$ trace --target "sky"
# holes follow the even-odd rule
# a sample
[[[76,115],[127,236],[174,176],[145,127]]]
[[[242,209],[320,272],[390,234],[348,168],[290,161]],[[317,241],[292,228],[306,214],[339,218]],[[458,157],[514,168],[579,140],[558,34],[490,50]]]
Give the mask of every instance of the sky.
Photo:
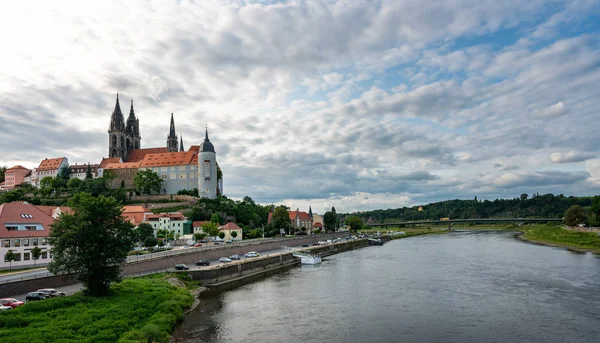
[[[2,1],[0,11],[0,165],[37,167],[42,159],[65,156],[72,163],[97,163],[108,154],[108,127],[117,92],[125,114],[133,99],[144,147],[165,147],[171,112],[185,146],[202,143],[206,124],[224,175],[224,194],[235,199],[248,195],[261,204],[281,204],[322,213],[334,206],[338,212],[403,207],[450,199],[489,199],[518,197],[522,193],[581,195],[600,194],[600,1],[577,0],[571,1],[536,0],[524,1],[473,0],[436,1],[376,0],[235,1],[231,0],[165,1],[39,1]]]

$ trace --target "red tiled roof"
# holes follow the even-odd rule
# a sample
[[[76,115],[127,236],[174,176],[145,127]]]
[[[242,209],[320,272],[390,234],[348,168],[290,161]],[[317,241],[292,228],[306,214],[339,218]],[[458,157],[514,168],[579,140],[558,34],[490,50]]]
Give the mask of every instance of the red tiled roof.
[[[232,222],[228,222],[228,223],[220,227],[219,228],[220,231],[233,230],[242,230],[242,228],[241,228],[234,223]]]
[[[40,210],[47,214],[47,215],[52,216],[54,211],[58,208],[61,212],[62,213],[72,214],[73,212],[71,208],[66,206],[49,206],[37,205],[33,205],[36,207]]]
[[[21,237],[47,237],[49,234],[51,229],[51,225],[55,220],[49,215],[35,206],[27,203],[5,203],[0,206],[0,238]],[[44,228],[44,230],[20,231],[14,230],[7,230],[5,226],[11,224],[41,224]]]
[[[58,169],[61,164],[65,158],[66,157],[59,157],[61,158],[46,159],[42,160],[38,168],[37,169],[38,171],[45,170],[54,170]]]
[[[164,147],[160,147],[162,148],[153,148],[137,149],[133,150],[128,154],[127,159],[127,160],[123,162],[139,162],[143,160],[147,154],[164,153],[168,153],[168,148]]]
[[[294,211],[288,212],[291,221],[296,219],[296,214],[298,214],[300,220],[303,221],[309,221],[310,219],[310,217],[308,213],[307,212],[297,211],[299,212]]]
[[[14,170],[18,170],[20,169],[25,170],[29,170],[29,169],[24,167],[20,165],[18,165],[7,169],[6,172]]]
[[[187,165],[192,164],[192,160],[195,154],[195,152],[190,151],[186,152],[172,152],[153,154],[147,154],[144,158],[141,164],[141,167],[153,167],[164,166]]]
[[[75,164],[68,166],[71,168],[83,168],[87,169],[88,165],[88,164],[83,164],[81,165]],[[98,164],[90,164],[90,168],[94,169],[98,167]]]
[[[322,223],[318,222],[316,223],[314,223],[313,226],[315,228],[321,228],[323,227]]]
[[[193,151],[197,153],[199,153],[200,146],[198,145],[193,145],[187,150],[189,151]]]
[[[109,163],[103,168],[108,170],[113,169],[136,169],[140,167],[141,162],[139,161],[137,162],[115,163]]]
[[[194,228],[201,227],[205,224],[210,223],[210,221],[193,221],[192,226]]]
[[[122,216],[133,224],[136,225],[141,223],[145,220],[144,216],[147,214],[152,216],[151,212],[147,212],[147,211],[143,206],[139,206],[138,205],[134,206],[125,206],[123,207]]]
[[[114,157],[112,158],[103,158],[100,164],[99,163],[99,168],[105,168],[106,165],[110,163],[122,163],[121,158],[119,157]]]
[[[172,212],[174,213],[169,213],[151,214],[146,216],[146,220],[158,220],[159,218],[163,218],[167,217],[173,220],[186,220],[185,216],[183,216],[183,214],[179,212]]]

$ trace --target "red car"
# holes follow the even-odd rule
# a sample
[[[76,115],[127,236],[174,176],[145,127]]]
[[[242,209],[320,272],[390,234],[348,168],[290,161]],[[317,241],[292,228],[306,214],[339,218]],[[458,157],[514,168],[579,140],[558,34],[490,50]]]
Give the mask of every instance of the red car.
[[[203,245],[201,243],[197,243],[193,245],[195,246],[193,247],[199,247]]]
[[[0,304],[5,306],[9,306],[13,308],[15,308],[24,304],[24,302],[18,300],[13,298],[2,298],[4,299],[0,299]]]

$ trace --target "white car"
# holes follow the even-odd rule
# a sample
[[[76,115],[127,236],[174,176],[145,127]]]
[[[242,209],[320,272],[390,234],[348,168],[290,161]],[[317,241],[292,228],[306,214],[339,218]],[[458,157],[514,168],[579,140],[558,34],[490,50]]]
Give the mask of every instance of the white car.
[[[13,307],[9,306],[0,305],[0,311],[9,310],[13,309],[11,308]]]
[[[226,257],[222,257],[218,260],[221,262],[231,262],[232,260],[230,258]]]
[[[257,252],[252,251],[247,253],[243,256],[248,257],[258,257],[260,256],[258,252]]]

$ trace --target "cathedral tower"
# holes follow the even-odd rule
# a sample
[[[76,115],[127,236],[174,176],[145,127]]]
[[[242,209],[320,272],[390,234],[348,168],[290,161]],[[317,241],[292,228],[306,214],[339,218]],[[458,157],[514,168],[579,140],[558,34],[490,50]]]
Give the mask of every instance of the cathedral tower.
[[[167,147],[169,152],[178,152],[178,139],[176,134],[173,114],[172,112],[171,117],[170,128],[169,135],[167,138]]]
[[[133,105],[133,100],[131,103],[130,113],[126,125],[120,106],[118,94],[117,95],[116,103],[111,118],[110,126],[108,131],[109,137],[109,157],[119,157],[124,161],[126,160],[129,153],[134,149],[139,149],[141,138],[139,130],[139,121],[135,116]]]

